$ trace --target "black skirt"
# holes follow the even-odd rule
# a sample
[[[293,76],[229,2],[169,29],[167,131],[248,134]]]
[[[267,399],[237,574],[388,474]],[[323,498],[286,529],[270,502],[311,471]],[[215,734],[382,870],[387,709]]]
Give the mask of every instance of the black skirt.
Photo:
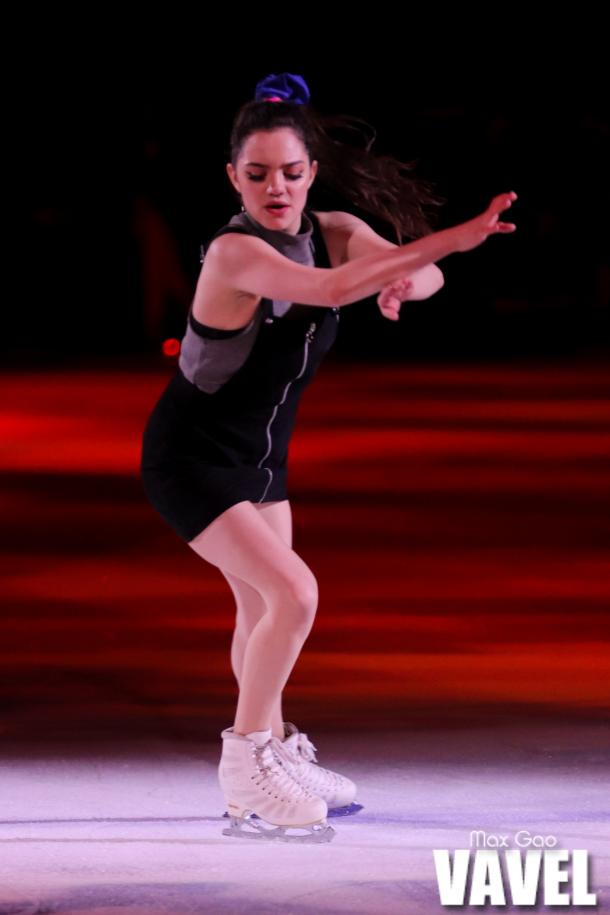
[[[245,500],[259,503],[288,499],[287,476],[288,447],[301,395],[336,338],[339,313],[337,308],[295,305],[282,317],[273,317],[272,300],[262,299],[263,316],[254,345],[244,364],[214,394],[207,394],[188,380],[178,366],[150,414],[143,433],[140,470],[146,496],[157,511],[181,538],[189,542],[229,507]]]

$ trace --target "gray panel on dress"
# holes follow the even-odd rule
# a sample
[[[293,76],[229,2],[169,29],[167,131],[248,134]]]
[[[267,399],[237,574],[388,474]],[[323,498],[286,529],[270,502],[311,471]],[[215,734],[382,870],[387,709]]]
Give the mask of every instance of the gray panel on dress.
[[[246,361],[253,347],[262,317],[262,312],[259,308],[248,326],[238,334],[224,338],[204,338],[195,332],[189,322],[182,341],[179,359],[180,368],[187,379],[205,393],[212,394],[219,390]]]
[[[179,367],[187,379],[205,393],[212,394],[219,390],[239,369],[247,360],[256,339],[262,318],[262,300],[252,320],[240,333],[224,338],[203,337],[195,332],[188,321],[186,331],[181,343]],[[246,211],[232,217],[227,225],[239,225],[266,241],[290,259],[303,265],[314,266],[313,225],[306,213],[302,214],[302,231],[295,235],[279,230],[269,230],[256,221]],[[293,302],[273,299],[272,304],[274,317],[280,318],[288,312]],[[205,257],[202,246],[201,263]]]

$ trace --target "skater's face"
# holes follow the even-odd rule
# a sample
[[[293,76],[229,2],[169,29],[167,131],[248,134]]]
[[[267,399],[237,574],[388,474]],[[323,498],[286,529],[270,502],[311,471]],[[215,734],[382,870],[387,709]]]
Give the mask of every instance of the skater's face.
[[[301,214],[306,203],[308,191],[316,175],[318,164],[316,160],[310,162],[306,149],[298,136],[290,127],[253,132],[244,142],[235,165],[227,163],[227,172],[232,184],[241,196],[244,208],[253,218],[267,228],[298,234],[301,224]],[[269,204],[282,204],[282,208],[270,209]]]

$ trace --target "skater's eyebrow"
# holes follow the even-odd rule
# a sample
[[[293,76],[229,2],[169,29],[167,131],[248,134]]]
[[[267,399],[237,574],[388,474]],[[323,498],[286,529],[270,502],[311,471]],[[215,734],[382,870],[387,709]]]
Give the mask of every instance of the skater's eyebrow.
[[[303,164],[305,160],[297,160],[292,162],[285,163],[280,167],[286,167],[299,164]],[[247,162],[246,165],[249,166],[255,166],[263,168],[267,168],[266,164],[255,162]]]

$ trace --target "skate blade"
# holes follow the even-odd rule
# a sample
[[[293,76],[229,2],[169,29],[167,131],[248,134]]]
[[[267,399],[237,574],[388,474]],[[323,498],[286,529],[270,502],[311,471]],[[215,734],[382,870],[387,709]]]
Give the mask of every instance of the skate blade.
[[[364,805],[354,802],[353,802],[348,805],[328,809],[328,817],[340,817],[353,815],[362,810]]]
[[[354,802],[350,804],[340,807],[328,808],[327,817],[340,817],[353,815],[362,810],[364,805]],[[223,814],[223,818],[229,818],[230,814],[226,810]],[[259,819],[258,815],[254,813],[251,815],[253,819]]]
[[[222,830],[222,834],[226,836],[300,843],[316,844],[330,842],[335,834],[335,830],[326,823],[317,823],[300,826],[263,826],[258,815],[256,823],[253,818],[254,814],[247,814],[241,818],[230,816],[230,827]],[[302,829],[306,832],[295,834],[287,831],[293,829]]]

